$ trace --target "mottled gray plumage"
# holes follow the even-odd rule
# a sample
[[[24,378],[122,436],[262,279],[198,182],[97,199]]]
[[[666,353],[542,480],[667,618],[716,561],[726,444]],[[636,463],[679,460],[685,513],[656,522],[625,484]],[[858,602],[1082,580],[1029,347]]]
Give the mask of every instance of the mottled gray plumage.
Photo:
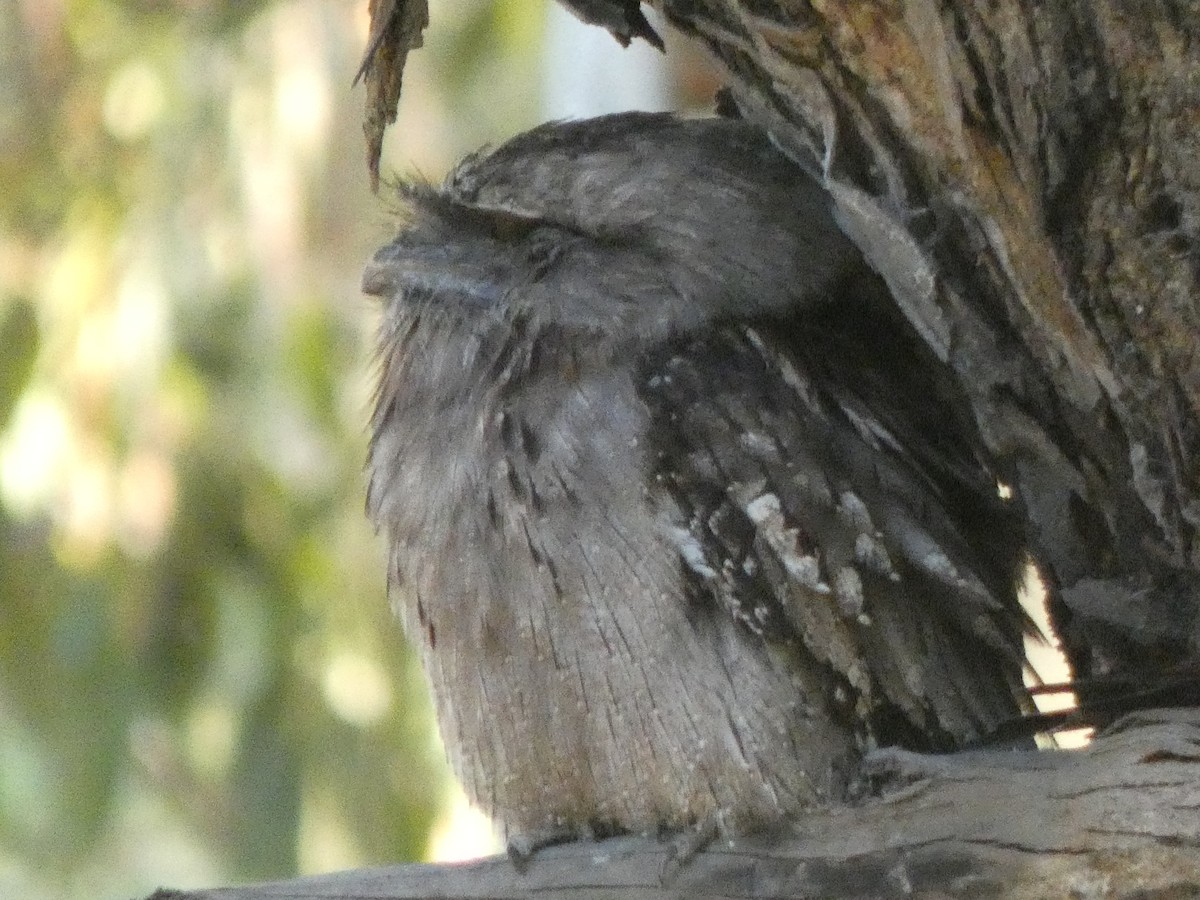
[[[370,454],[369,510],[389,541],[391,598],[423,658],[446,747],[469,795],[520,843],[550,834],[715,823],[744,831],[839,796],[846,765],[872,743],[950,750],[1022,709],[1020,616],[1013,587],[1023,545],[1016,515],[997,497],[996,476],[977,456],[974,429],[944,370],[889,305],[885,289],[838,230],[821,189],[747,123],[629,114],[539,128],[460,166],[440,188],[406,187],[408,221],[365,272],[363,289],[382,298],[381,373]]]

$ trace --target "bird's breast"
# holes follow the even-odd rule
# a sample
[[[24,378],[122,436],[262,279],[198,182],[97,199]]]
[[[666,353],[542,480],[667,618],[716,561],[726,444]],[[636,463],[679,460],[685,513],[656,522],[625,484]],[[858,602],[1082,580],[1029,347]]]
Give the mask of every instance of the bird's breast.
[[[648,483],[641,438],[645,413],[626,378],[616,374],[606,383],[582,383],[577,394],[551,409],[499,408],[476,455],[439,474],[441,496],[435,522],[412,534],[396,566],[409,573],[400,604],[409,632],[420,646],[446,746],[470,797],[517,833],[565,824],[644,828],[716,818],[757,823],[816,802],[830,790],[828,760],[848,750],[850,737],[806,709],[788,667],[715,607],[697,609],[685,586],[677,538],[679,512]],[[781,755],[795,764],[778,766]]]

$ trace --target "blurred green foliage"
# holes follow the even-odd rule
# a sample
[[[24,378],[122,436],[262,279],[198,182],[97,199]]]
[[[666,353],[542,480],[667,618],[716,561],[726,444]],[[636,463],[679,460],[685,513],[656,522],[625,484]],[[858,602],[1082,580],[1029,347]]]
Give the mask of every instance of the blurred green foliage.
[[[448,777],[432,730],[423,680],[386,608],[382,549],[361,514],[373,310],[356,289],[361,262],[388,236],[386,204],[368,193],[359,120],[362,94],[349,90],[366,30],[366,0],[0,0],[0,488],[0,897],[126,897],[165,884],[181,887],[288,875],[303,870],[419,858],[447,799]],[[384,165],[438,176],[454,155],[533,121],[534,76],[525,60],[536,41],[542,3],[442,0],[425,50],[413,57],[396,137]]]

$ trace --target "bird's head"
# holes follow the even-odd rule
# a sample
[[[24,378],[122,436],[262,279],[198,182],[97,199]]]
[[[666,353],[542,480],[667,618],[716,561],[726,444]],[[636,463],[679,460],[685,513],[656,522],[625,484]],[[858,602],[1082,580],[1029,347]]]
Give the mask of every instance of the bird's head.
[[[377,252],[364,274],[364,292],[384,298],[390,322],[400,328],[415,316],[455,322],[455,332],[472,343],[515,329],[538,333],[551,329],[560,341],[598,352],[628,350],[627,342],[656,342],[720,319],[777,313],[801,300],[820,297],[824,288],[861,257],[834,223],[825,193],[752,125],[730,120],[685,120],[663,114],[626,114],[539,127],[490,152],[470,156],[449,175],[442,187],[407,186],[400,189],[409,216],[395,240]]]

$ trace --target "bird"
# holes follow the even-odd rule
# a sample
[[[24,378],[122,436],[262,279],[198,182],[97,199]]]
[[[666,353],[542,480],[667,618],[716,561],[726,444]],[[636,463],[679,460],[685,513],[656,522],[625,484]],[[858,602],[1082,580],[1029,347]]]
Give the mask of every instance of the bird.
[[[497,822],[515,859],[553,842],[620,833],[693,829],[732,836],[771,827],[801,811],[842,802],[854,765],[875,746],[944,753],[966,745],[1029,708],[1016,583],[1028,556],[1019,497],[1004,496],[1002,462],[988,457],[960,385],[892,303],[886,285],[838,227],[827,192],[753,124],[732,119],[627,113],[541,126],[463,160],[439,186],[413,181],[397,185],[400,225],[363,271],[363,291],[379,299],[378,373],[367,465],[367,510],[386,544],[389,599],[422,661],[447,755],[470,800]]]

